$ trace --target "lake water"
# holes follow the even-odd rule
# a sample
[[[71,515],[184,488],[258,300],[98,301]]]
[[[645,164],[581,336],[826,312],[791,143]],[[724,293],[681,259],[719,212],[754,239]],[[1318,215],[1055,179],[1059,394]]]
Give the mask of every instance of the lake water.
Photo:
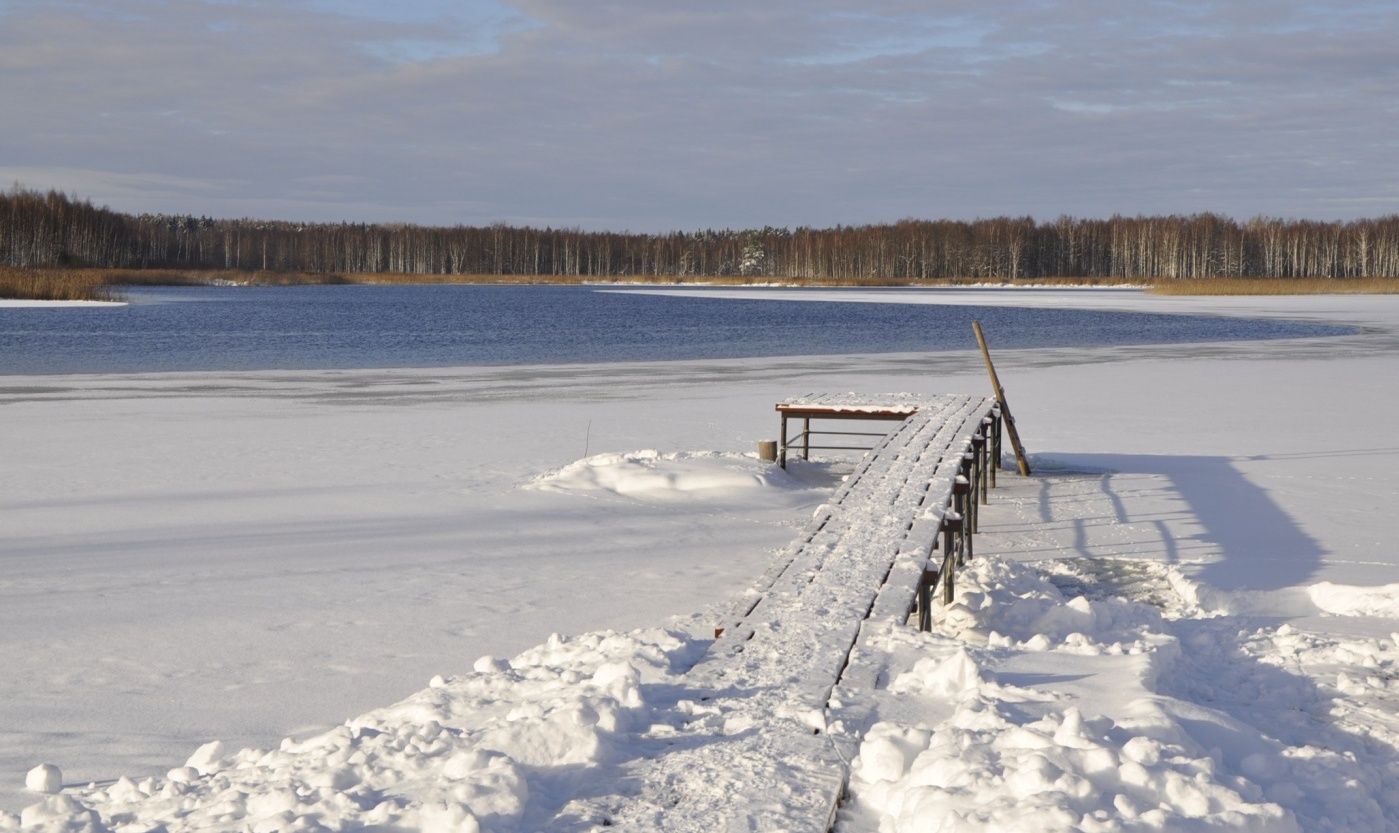
[[[744,300],[604,291],[588,287],[532,286],[312,286],[280,288],[246,287],[134,288],[125,290],[128,306],[93,308],[0,308],[0,374],[416,367],[703,359],[975,349],[970,321],[981,320],[999,349],[1268,339],[1347,334],[1348,328],[1283,321],[1052,309],[804,301]]]

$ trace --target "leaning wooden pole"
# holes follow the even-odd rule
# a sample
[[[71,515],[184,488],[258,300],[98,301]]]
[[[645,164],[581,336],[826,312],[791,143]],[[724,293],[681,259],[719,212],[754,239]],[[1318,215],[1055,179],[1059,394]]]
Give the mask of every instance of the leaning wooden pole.
[[[999,404],[1004,424],[1010,439],[1018,464],[1020,472],[1023,476],[1030,476],[1030,468],[1002,387],[998,379],[981,326],[978,321],[973,321],[972,324],[986,364],[995,395]],[[999,461],[995,461],[994,465],[999,465]]]

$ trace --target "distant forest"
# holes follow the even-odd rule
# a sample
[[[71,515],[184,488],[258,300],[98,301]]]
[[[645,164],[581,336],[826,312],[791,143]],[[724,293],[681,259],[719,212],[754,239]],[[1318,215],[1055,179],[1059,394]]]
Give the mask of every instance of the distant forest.
[[[120,213],[56,192],[16,188],[0,193],[0,266],[188,269],[326,273],[382,273],[600,277],[746,275],[796,279],[858,280],[869,278],[924,280],[963,278],[998,280],[1053,278],[1190,279],[1216,277],[1297,278],[1365,278],[1399,276],[1399,215],[1341,223],[1259,217],[1241,222],[1214,213],[1084,219],[1064,216],[1048,222],[1008,217],[973,220],[905,220],[891,224],[825,228],[725,229],[651,234],[523,227],[509,225],[432,227],[403,224],[308,223]]]

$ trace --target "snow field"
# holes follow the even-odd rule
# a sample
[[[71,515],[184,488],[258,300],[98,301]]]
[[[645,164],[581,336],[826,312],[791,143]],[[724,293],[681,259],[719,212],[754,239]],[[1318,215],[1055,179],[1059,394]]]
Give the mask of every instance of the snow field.
[[[833,712],[781,711],[679,675],[707,646],[707,630],[835,485],[821,470],[768,479],[747,453],[674,452],[670,449],[746,449],[773,435],[772,402],[793,390],[981,391],[979,356],[965,355],[820,358],[650,366],[3,380],[0,485],[0,656],[1,830],[479,830],[597,830],[618,819],[660,829],[673,785],[710,785],[690,800],[767,806],[777,820],[803,805],[799,793],[745,793],[756,717],[819,728]],[[873,636],[887,651],[840,830],[1395,830],[1399,565],[1392,508],[1399,495],[1394,443],[1399,316],[1397,299],[1149,299],[1125,293],[1035,293],[1032,302],[1272,314],[1365,324],[1362,335],[1305,342],[1003,352],[995,358],[1038,472],[1021,493],[1008,475],[985,511],[976,560],[932,635],[894,626]],[[733,757],[697,778],[637,781],[668,749],[727,742]],[[23,789],[39,763],[62,767],[59,795]],[[995,292],[958,294],[952,302],[1003,303]],[[640,797],[654,802],[632,819],[613,812]],[[646,628],[692,610],[682,629]]]

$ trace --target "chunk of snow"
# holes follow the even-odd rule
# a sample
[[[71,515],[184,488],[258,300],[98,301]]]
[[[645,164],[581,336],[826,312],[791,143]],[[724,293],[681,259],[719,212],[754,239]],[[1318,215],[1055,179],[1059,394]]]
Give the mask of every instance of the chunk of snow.
[[[201,775],[208,775],[219,770],[219,761],[224,753],[224,745],[221,741],[215,740],[200,746],[193,755],[189,757],[185,763],[185,767],[194,769]]]
[[[35,792],[54,794],[61,792],[62,788],[62,776],[60,768],[52,764],[40,764],[28,771],[25,781],[26,789]]]
[[[71,796],[65,795],[56,795],[36,804],[25,807],[20,814],[20,828],[26,833],[108,833],[107,828],[102,824],[98,814]]]

